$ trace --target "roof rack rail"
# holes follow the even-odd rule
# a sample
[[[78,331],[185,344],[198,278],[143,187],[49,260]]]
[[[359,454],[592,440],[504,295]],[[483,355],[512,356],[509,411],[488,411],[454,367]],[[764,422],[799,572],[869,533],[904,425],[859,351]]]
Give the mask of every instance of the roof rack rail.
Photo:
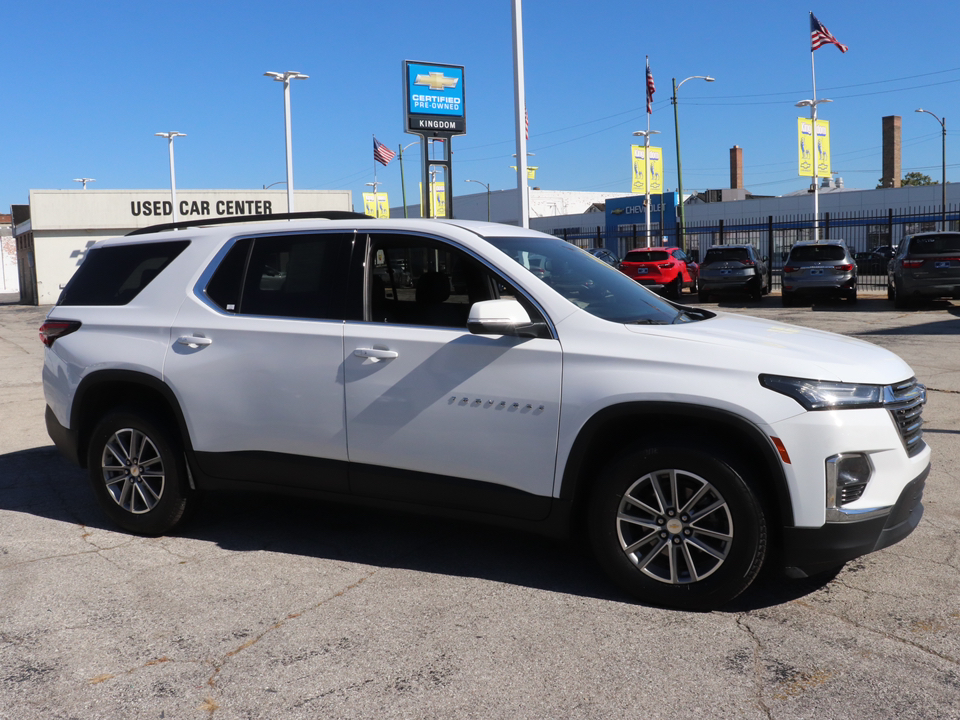
[[[251,222],[304,219],[326,219],[330,220],[353,219],[372,219],[369,215],[354,212],[330,210],[332,211],[316,211],[238,216],[225,218],[207,218],[195,220],[161,224],[136,229],[126,234],[126,236],[131,236],[155,233],[170,230],[210,225],[231,224]]]

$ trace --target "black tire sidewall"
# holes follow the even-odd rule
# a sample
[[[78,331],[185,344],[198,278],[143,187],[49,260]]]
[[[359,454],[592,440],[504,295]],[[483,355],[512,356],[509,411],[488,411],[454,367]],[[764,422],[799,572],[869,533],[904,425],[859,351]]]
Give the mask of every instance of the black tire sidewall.
[[[102,510],[112,521],[125,530],[137,534],[154,536],[166,533],[178,524],[185,516],[187,510],[189,490],[185,482],[186,474],[185,460],[179,441],[163,422],[150,413],[127,409],[119,409],[108,414],[101,419],[91,435],[87,450],[88,473],[93,492]],[[101,464],[103,451],[107,442],[117,431],[126,428],[132,428],[146,435],[155,446],[161,457],[165,475],[163,491],[155,507],[145,513],[137,514],[129,512],[116,503],[107,488],[103,478]]]
[[[595,554],[601,565],[618,585],[642,602],[685,610],[711,610],[729,602],[747,588],[759,572],[766,553],[767,541],[766,521],[761,503],[742,476],[727,462],[713,454],[684,445],[640,447],[623,453],[605,468],[593,489],[588,510],[588,534]],[[727,502],[733,520],[734,534],[733,545],[722,566],[705,579],[690,584],[674,585],[658,581],[643,574],[624,553],[618,537],[616,517],[623,495],[634,482],[647,473],[667,469],[687,470],[709,481]]]

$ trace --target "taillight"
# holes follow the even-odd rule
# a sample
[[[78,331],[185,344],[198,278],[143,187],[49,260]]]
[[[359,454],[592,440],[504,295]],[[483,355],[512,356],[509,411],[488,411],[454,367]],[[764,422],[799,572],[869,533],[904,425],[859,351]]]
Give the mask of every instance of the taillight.
[[[658,264],[658,267],[662,269],[669,269],[673,267],[673,263],[672,262],[668,262],[666,263]]]
[[[74,332],[81,327],[81,322],[77,321],[62,320],[60,321],[49,321],[42,324],[39,330],[39,336],[42,343],[47,347],[51,347],[57,339]]]
[[[788,273],[797,272],[800,268],[797,266],[786,266],[783,268],[783,272]]]
[[[754,266],[756,262],[751,259],[746,259],[748,260],[742,260],[740,261],[742,265],[747,266]]]
[[[852,271],[854,265],[850,264],[842,264],[834,266],[834,269],[841,272],[847,272]]]
[[[903,267],[908,268],[917,268],[922,266],[925,260],[921,259],[904,259],[902,262]]]

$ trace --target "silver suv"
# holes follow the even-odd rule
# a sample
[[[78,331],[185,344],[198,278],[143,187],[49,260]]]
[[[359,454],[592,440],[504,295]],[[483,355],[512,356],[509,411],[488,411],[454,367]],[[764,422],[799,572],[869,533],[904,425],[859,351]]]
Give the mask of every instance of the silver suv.
[[[642,601],[692,610],[719,607],[749,586],[765,562],[812,574],[900,541],[917,526],[931,453],[920,432],[926,391],[900,357],[863,341],[667,302],[608,264],[557,238],[511,226],[448,220],[375,220],[359,216],[187,227],[95,242],[42,327],[47,429],[61,452],[87,469],[98,504],[117,525],[133,533],[160,534],[174,530],[204,491],[260,490],[434,513],[461,520],[494,522],[560,536],[581,527],[601,566],[628,592]]]
[[[782,305],[789,306],[799,297],[840,297],[853,302],[857,302],[857,284],[858,278],[856,262],[843,240],[825,240],[797,242],[792,248],[783,268],[782,289]]]
[[[711,246],[707,250],[699,268],[699,302],[707,302],[713,293],[748,293],[753,300],[760,300],[769,290],[767,267],[767,259],[761,256],[754,246],[747,244]]]

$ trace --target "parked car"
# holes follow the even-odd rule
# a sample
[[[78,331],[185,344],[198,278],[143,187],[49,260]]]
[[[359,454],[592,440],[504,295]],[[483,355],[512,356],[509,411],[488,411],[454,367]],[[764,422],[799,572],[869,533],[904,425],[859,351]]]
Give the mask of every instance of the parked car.
[[[600,565],[629,593],[644,602],[686,609],[718,608],[749,586],[765,564],[799,575],[821,572],[904,539],[919,523],[931,452],[921,436],[925,389],[905,362],[887,350],[856,339],[668,302],[618,271],[558,238],[514,226],[454,220],[375,219],[339,214],[314,220],[280,215],[275,220],[149,230],[95,242],[40,328],[47,431],[64,455],[85,468],[102,512],[127,532],[157,536],[177,528],[205,491],[253,490],[370,504],[395,512],[413,509],[468,523],[486,521],[561,536],[581,527]],[[415,288],[398,292],[377,272],[399,258],[410,258]],[[323,527],[304,526],[299,533],[326,533]]]
[[[815,296],[841,297],[853,302],[857,302],[857,288],[858,276],[856,264],[852,255],[843,240],[824,239],[817,242],[809,241],[798,242],[792,248],[783,269],[782,286],[782,304],[789,307],[796,298]]]
[[[918,233],[904,238],[888,268],[887,295],[899,309],[905,307],[913,300],[923,298],[931,299],[945,297],[960,299],[960,231]]]
[[[699,302],[707,302],[712,293],[748,293],[752,299],[759,300],[769,291],[766,258],[760,256],[755,246],[748,245],[728,245],[712,246],[708,248],[700,265],[699,288]]]
[[[656,290],[673,299],[679,299],[684,288],[688,288],[695,293],[698,287],[699,265],[679,248],[671,247],[659,247],[655,248],[640,248],[629,251],[621,262],[620,271],[651,290]]]
[[[587,252],[617,269],[620,265],[620,259],[611,251],[605,248],[590,247],[586,249]]]
[[[895,253],[895,248],[888,245],[882,245],[863,252],[859,252],[855,254],[855,258],[857,269],[859,274],[886,274],[888,263]]]

